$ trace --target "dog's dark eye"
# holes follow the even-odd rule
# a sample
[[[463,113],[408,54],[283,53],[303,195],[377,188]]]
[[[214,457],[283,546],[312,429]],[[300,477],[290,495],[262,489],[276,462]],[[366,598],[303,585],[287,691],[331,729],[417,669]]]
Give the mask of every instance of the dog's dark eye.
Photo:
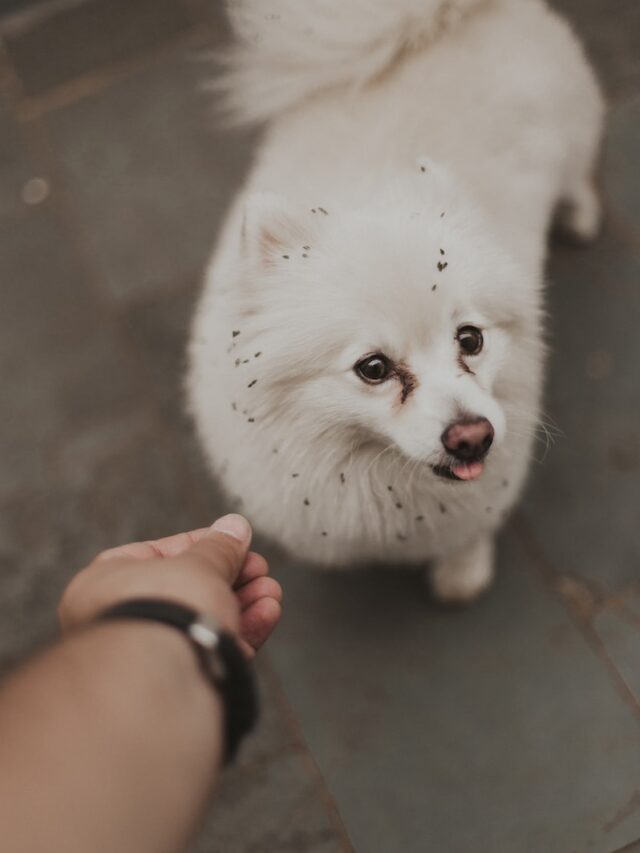
[[[459,344],[461,350],[464,355],[474,356],[480,353],[483,347],[483,336],[480,329],[471,325],[461,326],[457,331],[456,338]]]
[[[389,376],[392,370],[392,363],[383,353],[377,353],[363,359],[355,365],[354,369],[358,376],[365,381],[372,384],[378,384],[384,382]]]

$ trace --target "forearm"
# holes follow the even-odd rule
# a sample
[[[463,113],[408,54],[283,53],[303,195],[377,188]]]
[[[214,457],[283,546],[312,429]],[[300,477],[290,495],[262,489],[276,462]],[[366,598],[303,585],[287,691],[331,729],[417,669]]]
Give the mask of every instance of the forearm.
[[[218,697],[199,670],[196,657],[185,638],[171,628],[153,624],[126,622],[93,626],[54,646],[8,680],[0,695],[0,815],[4,844],[15,853],[32,853],[46,849],[76,853],[175,853],[182,850],[204,807],[220,763],[222,751],[222,707]]]

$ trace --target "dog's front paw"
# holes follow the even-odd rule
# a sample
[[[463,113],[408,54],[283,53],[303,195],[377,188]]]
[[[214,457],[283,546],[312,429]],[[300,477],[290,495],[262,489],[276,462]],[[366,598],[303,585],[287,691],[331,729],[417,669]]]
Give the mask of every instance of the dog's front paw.
[[[437,562],[429,571],[428,580],[433,595],[440,603],[452,606],[463,606],[473,602],[488,589],[494,579],[494,565],[493,542],[491,538],[483,538],[467,550]]]

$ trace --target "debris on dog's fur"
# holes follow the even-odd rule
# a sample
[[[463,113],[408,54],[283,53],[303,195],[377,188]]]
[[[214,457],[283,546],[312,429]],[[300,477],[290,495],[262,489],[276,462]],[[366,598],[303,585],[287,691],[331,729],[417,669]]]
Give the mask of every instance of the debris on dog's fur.
[[[395,504],[396,508],[401,509],[403,508],[403,504],[401,502],[397,501]]]
[[[310,506],[310,502],[309,502],[308,498],[305,498],[303,502],[305,506]]]
[[[299,477],[299,473],[292,473],[292,478],[296,478]]]
[[[445,254],[445,251],[441,248],[440,247],[439,251],[442,256],[446,255]]]
[[[237,411],[237,404],[234,402],[232,402],[231,405],[231,407],[233,411]]]
[[[245,415],[249,414],[248,413],[248,410],[244,409],[243,411],[242,409],[242,414]]]
[[[309,251],[310,250],[310,246],[306,245],[301,248],[305,251]]]
[[[433,293],[437,288],[437,284],[433,284],[431,289]]]
[[[426,167],[423,165],[420,166],[420,171],[424,173],[426,172]]]
[[[443,271],[448,265],[448,262],[438,262],[437,267],[439,271]]]
[[[286,260],[290,259],[290,256],[286,254],[283,254],[282,257],[284,259],[288,259]]]
[[[318,207],[318,210],[325,215],[329,215],[327,210],[322,207]]]
[[[312,208],[311,211],[313,214],[317,213],[317,210],[314,208]]]
[[[321,535],[324,537],[326,537],[328,535],[327,532],[328,531],[322,531]]]
[[[240,333],[240,330],[233,330],[232,332],[232,336],[233,338],[237,337]]]
[[[440,503],[439,506],[440,511],[443,515],[444,514],[448,511],[447,510],[446,506],[442,503]]]
[[[346,480],[344,473],[341,472],[340,475],[340,480],[342,484],[344,484]]]
[[[259,380],[255,379],[249,383],[247,387],[250,388],[254,386],[257,382]]]
[[[416,522],[420,522],[424,521],[424,516],[422,515],[418,515],[415,519]]]
[[[254,354],[254,358],[258,358],[262,353],[263,352],[259,351],[255,353]]]
[[[393,491],[393,487],[390,485],[388,485],[387,488],[389,492],[392,492]]]
[[[242,361],[242,364],[248,364],[250,361],[251,360],[247,358]]]
[[[235,361],[235,365],[236,367],[240,365],[241,361],[241,359],[240,358],[236,358]]]
[[[304,258],[308,258],[309,257],[307,253],[302,253],[302,257]]]
[[[248,420],[249,423],[253,423],[255,422],[255,418],[253,417],[249,417]]]
[[[273,448],[272,451],[273,454],[278,454],[278,448]]]

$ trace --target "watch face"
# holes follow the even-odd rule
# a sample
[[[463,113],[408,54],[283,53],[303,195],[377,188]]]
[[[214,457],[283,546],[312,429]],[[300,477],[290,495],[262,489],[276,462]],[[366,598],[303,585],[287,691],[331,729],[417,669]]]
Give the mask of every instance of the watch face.
[[[220,625],[214,617],[207,614],[198,614],[188,628],[189,635],[194,642],[207,649],[215,649],[219,644]]]
[[[206,614],[198,614],[194,621],[190,624],[187,630],[188,635],[199,651],[200,659],[205,670],[216,683],[223,682],[227,676],[227,668],[220,652],[220,624],[213,616]]]

